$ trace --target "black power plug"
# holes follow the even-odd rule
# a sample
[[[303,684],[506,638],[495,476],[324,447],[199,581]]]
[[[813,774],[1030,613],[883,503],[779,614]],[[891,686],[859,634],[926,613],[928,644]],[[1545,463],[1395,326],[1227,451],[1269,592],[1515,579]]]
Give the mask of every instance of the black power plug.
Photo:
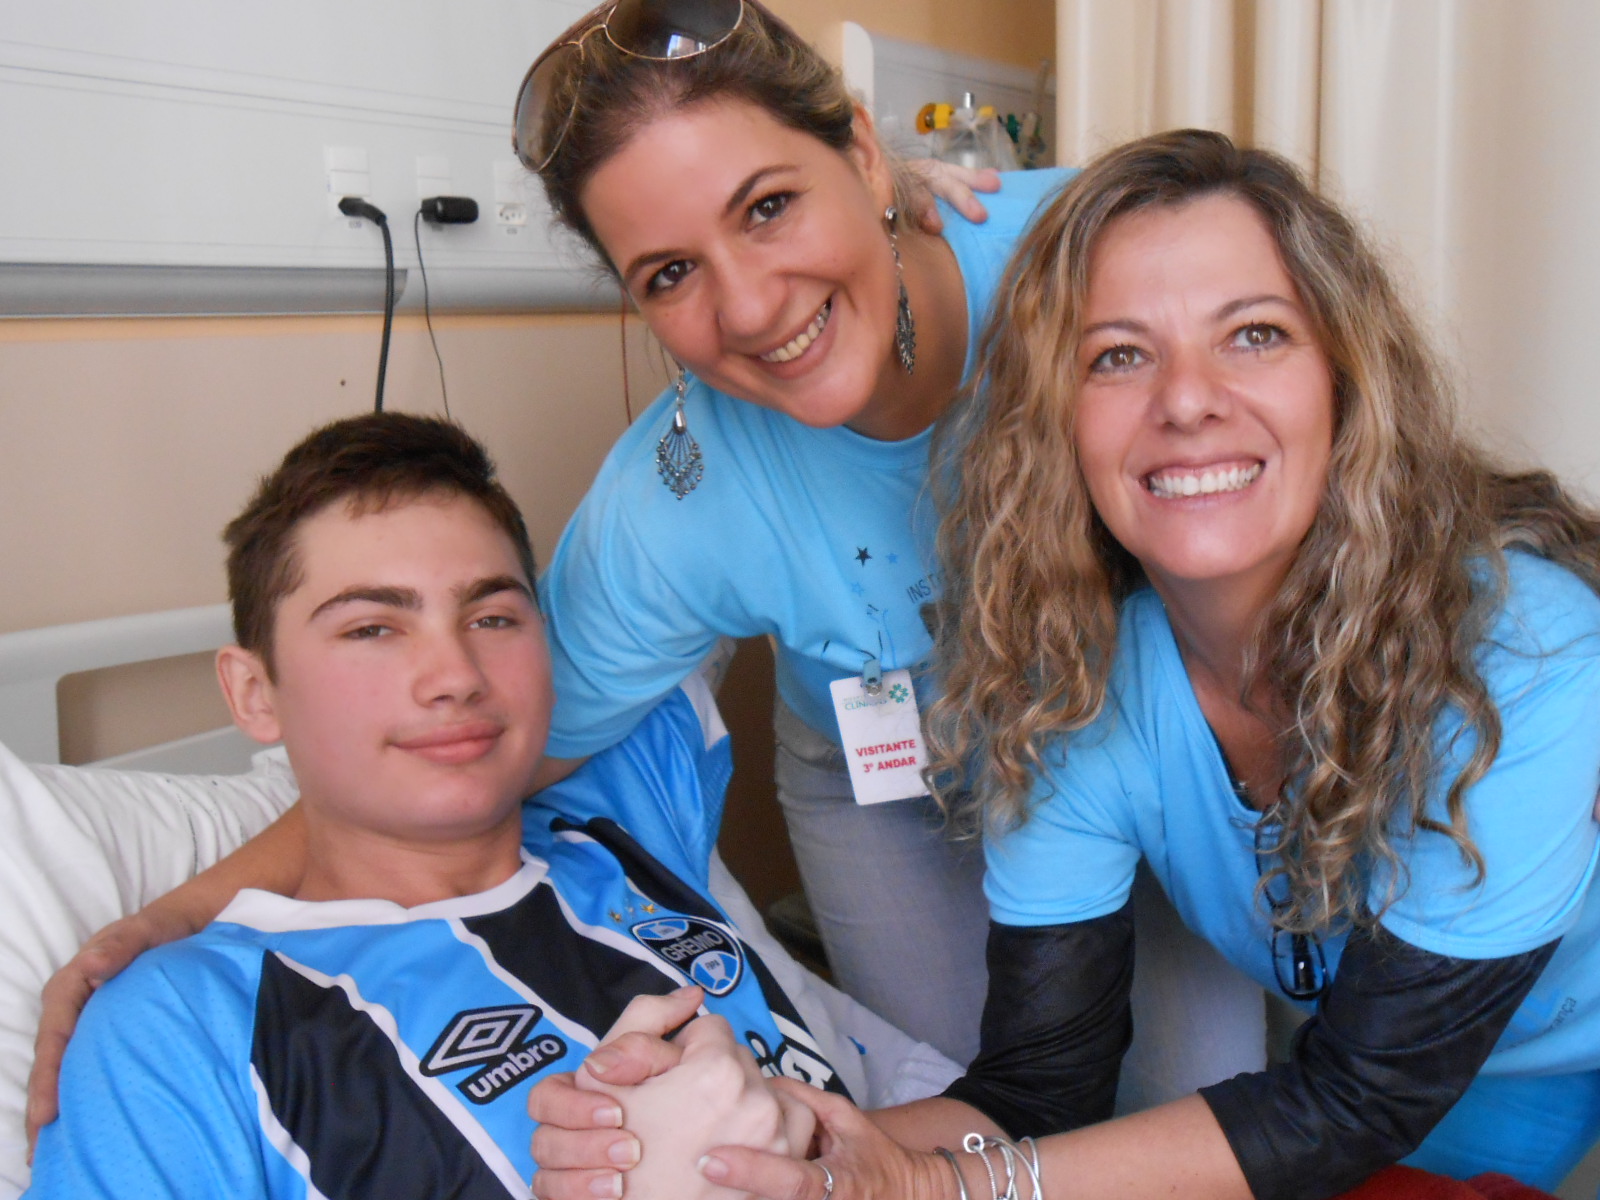
[[[432,224],[467,224],[476,222],[479,215],[479,206],[473,198],[460,196],[434,196],[421,201],[421,216]]]
[[[364,218],[381,227],[387,226],[387,215],[371,203],[360,197],[347,195],[340,199],[337,206],[340,212],[352,217]]]

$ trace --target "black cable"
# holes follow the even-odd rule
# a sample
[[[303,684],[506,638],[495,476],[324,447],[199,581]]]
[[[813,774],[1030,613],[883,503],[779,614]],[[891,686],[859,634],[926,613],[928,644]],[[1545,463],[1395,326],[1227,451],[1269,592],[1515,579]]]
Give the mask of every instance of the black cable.
[[[384,319],[377,376],[374,411],[382,413],[387,361],[389,351],[396,298],[395,269],[392,239],[385,213],[369,202],[355,196],[345,196],[339,201],[338,209],[347,215],[365,218],[377,225],[382,235],[386,261]]]
[[[445,414],[447,418],[451,417],[444,366],[431,321],[431,306],[428,279],[420,239],[420,225],[425,210],[420,207],[414,217],[413,230],[419,269],[424,287],[424,300],[425,322],[437,363]]]
[[[392,239],[386,218],[378,223],[383,239],[386,265],[385,286],[385,309],[376,386],[374,412],[383,412],[383,406],[387,359],[389,354],[393,319],[396,302],[396,279]]]

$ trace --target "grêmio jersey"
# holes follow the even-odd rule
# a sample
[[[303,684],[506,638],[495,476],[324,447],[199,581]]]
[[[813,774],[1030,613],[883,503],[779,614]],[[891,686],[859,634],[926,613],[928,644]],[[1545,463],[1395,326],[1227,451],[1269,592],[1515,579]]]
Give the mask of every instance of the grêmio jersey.
[[[87,1007],[64,1064],[61,1117],[41,1138],[30,1196],[308,1200],[527,1197],[533,1172],[527,1092],[545,1072],[573,1070],[634,996],[698,983],[766,1070],[845,1091],[800,1017],[760,960],[709,898],[707,871],[730,765],[727,740],[702,685],[693,681],[667,698],[627,739],[524,806],[524,864],[512,878],[487,892],[410,908],[372,899],[313,903],[246,891],[203,933],[146,955],[101,990]]]

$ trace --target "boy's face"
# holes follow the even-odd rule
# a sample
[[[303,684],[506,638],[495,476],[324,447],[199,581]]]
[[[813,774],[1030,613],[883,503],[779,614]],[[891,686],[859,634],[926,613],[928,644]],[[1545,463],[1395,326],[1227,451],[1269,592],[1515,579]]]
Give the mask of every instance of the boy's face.
[[[240,727],[261,741],[284,740],[304,795],[322,819],[410,841],[436,842],[483,833],[514,820],[544,748],[553,701],[548,654],[539,617],[511,541],[475,501],[445,494],[403,501],[383,511],[353,517],[342,502],[304,521],[294,535],[303,582],[277,605],[274,628],[275,683],[257,657],[233,647],[248,671],[218,664]]]

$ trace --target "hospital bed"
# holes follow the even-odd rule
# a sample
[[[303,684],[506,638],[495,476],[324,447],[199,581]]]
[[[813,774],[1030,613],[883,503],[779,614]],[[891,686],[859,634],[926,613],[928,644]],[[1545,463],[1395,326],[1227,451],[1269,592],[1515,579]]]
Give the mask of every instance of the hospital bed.
[[[60,766],[56,687],[67,674],[215,649],[231,639],[227,608],[216,605],[0,635],[0,1200],[15,1200],[27,1183],[23,1125],[24,1095],[42,985],[95,930],[169,890],[258,832],[293,802],[298,789],[282,748],[264,750],[230,727],[150,746],[84,767]],[[953,1063],[890,1026],[801,967],[767,933],[754,907],[719,859],[712,862],[712,888],[716,897],[788,992],[854,1095],[870,1104],[898,1103],[937,1092],[959,1072]]]

